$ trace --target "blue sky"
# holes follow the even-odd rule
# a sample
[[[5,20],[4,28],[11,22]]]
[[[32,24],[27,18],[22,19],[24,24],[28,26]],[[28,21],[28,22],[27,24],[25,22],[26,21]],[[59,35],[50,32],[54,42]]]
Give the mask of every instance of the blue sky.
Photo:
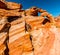
[[[23,9],[27,9],[33,6],[37,6],[38,7],[46,10],[51,14],[54,16],[58,16],[60,13],[60,0],[6,0],[8,1],[20,3],[23,5]]]

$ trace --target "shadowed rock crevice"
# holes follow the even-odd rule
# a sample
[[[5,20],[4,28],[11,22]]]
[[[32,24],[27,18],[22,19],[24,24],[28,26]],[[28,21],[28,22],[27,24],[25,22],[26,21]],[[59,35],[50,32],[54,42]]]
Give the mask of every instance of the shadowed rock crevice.
[[[10,16],[7,18],[9,23],[10,22],[11,22],[18,19],[19,18],[21,17],[18,16]]]
[[[9,30],[11,25],[9,24],[7,24],[4,31],[7,32],[7,37],[4,42],[4,43],[6,47],[5,51],[4,52],[5,55],[9,55],[9,50],[8,46],[9,40]]]
[[[46,19],[41,23],[46,24],[48,21],[50,24],[50,20]]]

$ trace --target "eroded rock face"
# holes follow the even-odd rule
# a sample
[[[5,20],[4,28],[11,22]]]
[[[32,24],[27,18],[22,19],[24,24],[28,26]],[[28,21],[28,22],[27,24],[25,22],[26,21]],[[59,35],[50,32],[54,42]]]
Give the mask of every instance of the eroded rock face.
[[[60,28],[60,16],[56,16],[58,17],[55,17],[56,26]]]
[[[37,7],[33,7],[29,9],[28,9],[25,11],[27,16],[29,15],[32,16],[38,16],[38,12]]]
[[[6,6],[5,2],[0,0],[0,9],[7,9],[7,4]]]
[[[21,9],[23,7],[21,6],[23,5],[12,2],[6,2],[7,7],[10,9]]]
[[[60,36],[59,38],[60,34],[60,16],[59,16],[54,19],[54,17],[45,10],[44,10],[40,8],[35,7],[35,6],[25,10],[22,9],[22,5],[17,3],[12,2],[8,2],[4,0],[0,0],[0,55],[60,55],[60,44],[59,40],[60,42]],[[38,17],[38,13],[41,13],[40,17],[39,15]]]

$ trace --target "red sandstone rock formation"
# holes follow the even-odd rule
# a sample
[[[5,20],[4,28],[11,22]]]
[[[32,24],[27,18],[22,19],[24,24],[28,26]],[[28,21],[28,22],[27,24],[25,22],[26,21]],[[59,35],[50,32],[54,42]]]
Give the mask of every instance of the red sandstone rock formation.
[[[60,55],[60,16],[56,17],[54,17],[45,10],[44,10],[40,8],[35,7],[35,6],[25,10],[22,9],[22,5],[20,4],[15,3],[13,2],[9,2],[2,0],[0,0],[0,55]],[[41,13],[40,17],[39,15],[38,17],[38,13]]]

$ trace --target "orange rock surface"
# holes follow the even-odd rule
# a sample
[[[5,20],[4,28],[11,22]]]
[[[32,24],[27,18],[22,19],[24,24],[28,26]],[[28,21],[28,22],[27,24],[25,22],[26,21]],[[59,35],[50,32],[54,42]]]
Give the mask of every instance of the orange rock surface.
[[[35,6],[25,10],[23,8],[22,10],[22,5],[14,2],[8,2],[4,0],[0,0],[0,55],[60,55],[60,16],[56,17],[54,17],[45,10],[44,10],[41,8],[35,7]],[[38,16],[39,12],[41,15]]]

